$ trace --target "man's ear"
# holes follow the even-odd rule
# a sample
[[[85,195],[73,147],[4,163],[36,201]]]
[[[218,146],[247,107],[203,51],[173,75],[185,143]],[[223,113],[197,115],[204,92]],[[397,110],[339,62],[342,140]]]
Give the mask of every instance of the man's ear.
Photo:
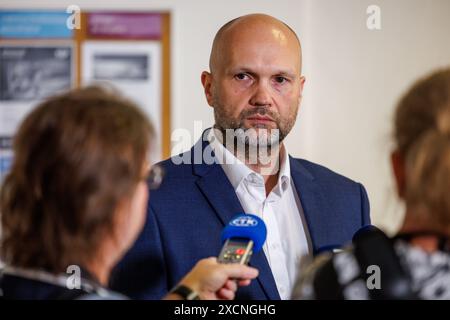
[[[303,76],[300,77],[300,82],[299,86],[300,86],[299,96],[298,101],[299,99],[299,108],[301,105],[302,100],[303,94],[304,85],[306,80],[307,79]]]
[[[304,86],[306,79],[304,76],[301,76],[300,79],[300,94],[302,95],[304,87]]]
[[[213,107],[213,100],[212,87],[212,83],[213,79],[212,74],[206,71],[203,71],[201,75],[201,81],[204,88],[204,90],[205,96],[209,105]]]
[[[405,163],[403,155],[397,150],[398,151],[394,151],[391,155],[391,163],[393,172],[396,182],[398,196],[401,198],[404,198],[406,184]]]

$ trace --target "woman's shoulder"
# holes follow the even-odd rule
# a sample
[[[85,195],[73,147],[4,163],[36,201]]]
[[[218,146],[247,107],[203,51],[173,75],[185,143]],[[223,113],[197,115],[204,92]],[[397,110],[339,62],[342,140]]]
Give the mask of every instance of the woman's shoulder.
[[[127,297],[105,288],[93,285],[90,282],[87,286],[82,283],[81,287],[69,288],[64,281],[56,281],[61,280],[55,277],[54,281],[49,281],[37,276],[33,278],[29,273],[23,275],[18,273],[8,272],[4,270],[0,270],[0,298],[7,300],[126,300]]]

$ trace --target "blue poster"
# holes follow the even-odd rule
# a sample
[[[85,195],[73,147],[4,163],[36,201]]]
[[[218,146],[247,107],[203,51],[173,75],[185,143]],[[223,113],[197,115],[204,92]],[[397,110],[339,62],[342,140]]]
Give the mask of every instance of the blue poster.
[[[73,31],[67,27],[67,20],[70,19],[70,14],[65,12],[57,11],[0,11],[0,38],[30,39],[43,38],[47,39],[52,38],[72,38]]]

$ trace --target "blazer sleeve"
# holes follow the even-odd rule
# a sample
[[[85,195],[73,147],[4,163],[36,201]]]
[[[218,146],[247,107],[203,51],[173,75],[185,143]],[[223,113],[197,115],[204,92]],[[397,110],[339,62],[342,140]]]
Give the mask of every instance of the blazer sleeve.
[[[133,299],[147,299],[154,300],[163,298],[168,292],[168,282],[161,238],[156,216],[149,204],[146,222],[142,231],[135,243],[115,268],[113,271],[110,282],[110,288],[115,291],[119,292]]]
[[[361,218],[362,222],[362,226],[370,225],[371,224],[370,213],[370,206],[367,193],[363,185],[359,184],[360,189],[361,201],[361,213],[362,217]]]

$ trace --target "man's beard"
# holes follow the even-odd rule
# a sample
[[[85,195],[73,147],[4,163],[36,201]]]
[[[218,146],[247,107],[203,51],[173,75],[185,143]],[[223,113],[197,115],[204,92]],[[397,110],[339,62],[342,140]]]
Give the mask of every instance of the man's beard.
[[[260,160],[262,154],[263,157],[270,156],[273,149],[278,151],[281,143],[289,133],[295,123],[298,108],[286,119],[282,119],[278,113],[271,110],[265,106],[260,106],[249,109],[243,110],[236,119],[231,118],[220,104],[214,103],[215,128],[219,129],[222,135],[222,143],[229,149],[232,147],[231,151],[235,154],[240,150],[245,150],[245,157],[247,160],[252,157]],[[261,124],[248,128],[245,127],[244,120],[254,116],[266,116],[273,120],[275,127],[269,125]]]

